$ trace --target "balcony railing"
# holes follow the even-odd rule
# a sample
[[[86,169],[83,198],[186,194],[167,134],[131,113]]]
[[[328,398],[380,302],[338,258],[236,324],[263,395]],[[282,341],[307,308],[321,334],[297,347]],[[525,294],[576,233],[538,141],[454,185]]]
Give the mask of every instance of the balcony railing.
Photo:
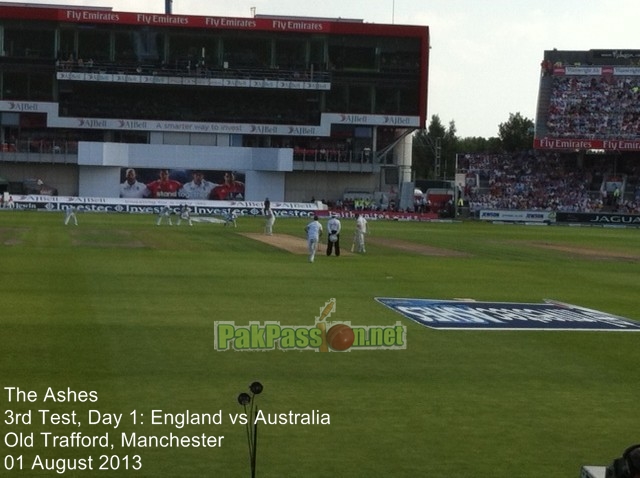
[[[75,141],[63,141],[47,139],[28,139],[2,143],[0,145],[0,161],[19,162],[35,162],[66,163],[77,163],[78,143]]]
[[[296,88],[297,83],[299,89],[329,89],[332,75],[327,71],[322,71],[290,69],[256,68],[228,68],[196,66],[179,67],[110,62],[77,62],[59,61],[56,65],[57,77],[62,80],[81,81],[130,82],[136,77],[140,83],[165,83],[162,79],[167,77],[166,83],[172,84],[226,86],[267,87],[282,88],[286,84],[291,84],[290,88]],[[224,82],[234,82],[228,86]]]

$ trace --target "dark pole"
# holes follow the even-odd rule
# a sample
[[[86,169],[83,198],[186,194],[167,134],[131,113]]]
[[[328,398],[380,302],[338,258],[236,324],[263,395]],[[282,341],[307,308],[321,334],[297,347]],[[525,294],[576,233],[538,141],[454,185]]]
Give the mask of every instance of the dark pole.
[[[256,469],[257,447],[257,435],[258,427],[257,422],[255,419],[255,413],[254,415],[254,421],[253,444],[253,452],[251,468],[252,470],[252,478],[255,478],[256,474]]]
[[[246,428],[248,448],[249,452],[249,460],[252,470],[252,478],[253,478],[254,474],[253,465],[254,460],[253,453],[253,448],[251,432],[250,422],[247,422]],[[246,416],[247,414],[247,405],[251,403],[251,397],[246,393],[241,393],[238,397],[238,403],[243,406]],[[250,407],[248,417],[250,421],[253,413]]]
[[[239,404],[243,406],[246,414],[247,405],[250,405],[248,419],[246,426],[248,444],[250,460],[251,478],[255,478],[256,474],[257,448],[257,439],[258,425],[256,421],[258,409],[256,403],[255,396],[261,393],[263,389],[261,382],[253,382],[250,386],[251,395],[243,392],[238,397]]]
[[[172,0],[165,0],[165,13],[168,15],[172,14]]]

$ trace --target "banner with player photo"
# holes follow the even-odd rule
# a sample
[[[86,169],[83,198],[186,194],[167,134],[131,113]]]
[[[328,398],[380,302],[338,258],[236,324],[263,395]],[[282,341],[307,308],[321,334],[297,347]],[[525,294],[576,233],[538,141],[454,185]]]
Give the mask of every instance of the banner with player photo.
[[[187,169],[122,168],[121,173],[119,193],[120,198],[180,199],[195,200],[243,201],[245,196],[245,174],[234,171],[227,171]]]

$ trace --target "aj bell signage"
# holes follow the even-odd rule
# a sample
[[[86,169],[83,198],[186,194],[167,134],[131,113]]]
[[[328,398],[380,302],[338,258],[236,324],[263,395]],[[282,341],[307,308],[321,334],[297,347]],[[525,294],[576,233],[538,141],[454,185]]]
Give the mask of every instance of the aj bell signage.
[[[441,329],[470,330],[588,330],[607,331],[640,331],[640,322],[635,321],[595,310],[551,300],[546,300],[543,304],[521,303],[483,302],[460,300],[439,300],[407,298],[375,298],[378,302],[401,314],[406,318],[430,328]]]

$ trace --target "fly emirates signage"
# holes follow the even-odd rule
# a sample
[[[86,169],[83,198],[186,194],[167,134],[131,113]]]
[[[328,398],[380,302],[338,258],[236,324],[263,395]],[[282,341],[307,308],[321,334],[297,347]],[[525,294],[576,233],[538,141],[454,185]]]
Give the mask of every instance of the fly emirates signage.
[[[210,17],[182,15],[119,12],[75,9],[61,9],[58,18],[63,21],[82,23],[106,23],[163,26],[178,26],[200,28],[238,29],[307,32],[325,32],[330,30],[329,22],[297,19],[273,19],[226,17]]]
[[[534,148],[545,150],[595,150],[618,151],[640,151],[640,140],[604,140],[582,139],[560,138],[546,138],[536,138],[534,141]]]

